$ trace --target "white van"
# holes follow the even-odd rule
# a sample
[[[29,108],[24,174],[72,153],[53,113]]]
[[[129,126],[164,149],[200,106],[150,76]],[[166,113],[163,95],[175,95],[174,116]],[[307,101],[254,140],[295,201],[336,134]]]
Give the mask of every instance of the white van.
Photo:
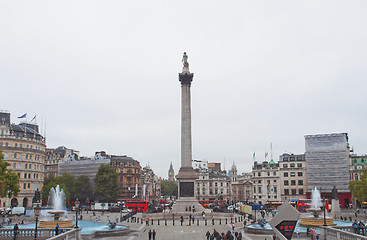
[[[25,208],[23,207],[14,207],[12,208],[7,208],[6,211],[8,214],[13,215],[20,215],[25,214]]]

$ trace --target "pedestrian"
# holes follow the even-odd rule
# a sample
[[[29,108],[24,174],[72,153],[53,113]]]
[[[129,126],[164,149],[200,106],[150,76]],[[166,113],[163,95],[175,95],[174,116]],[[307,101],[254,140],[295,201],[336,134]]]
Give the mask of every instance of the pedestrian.
[[[193,213],[195,213],[195,206],[193,206],[192,209],[193,209]]]
[[[149,226],[149,218],[147,218],[146,221],[146,226]]]
[[[59,224],[57,224],[55,228],[55,235],[58,235],[59,233]]]
[[[148,239],[151,240],[152,236],[152,232],[153,231],[149,230],[148,235]]]
[[[187,213],[188,209],[188,206],[185,206],[185,210]]]
[[[237,239],[238,240],[242,240],[242,233],[240,231]]]
[[[364,228],[365,226],[362,221],[359,221],[358,225],[359,227],[359,234],[362,234],[364,237],[365,233],[365,229]]]
[[[116,225],[118,222],[118,217],[116,217]]]
[[[276,234],[273,234],[272,238],[274,239],[272,240],[276,240],[277,237]]]
[[[238,236],[238,232],[236,230],[235,235],[235,239],[237,240]]]
[[[299,238],[299,232],[297,228],[296,227],[295,233],[296,231],[297,238]]]
[[[183,224],[184,220],[183,216],[180,217],[181,227]]]
[[[153,240],[155,240],[156,235],[156,231],[154,229],[152,235],[153,236]]]
[[[222,232],[221,237],[222,240],[227,240],[227,238],[225,234],[223,233],[225,232]]]
[[[214,234],[211,234],[210,236],[210,240],[214,240]]]
[[[191,206],[189,206],[189,212],[191,212]]]
[[[358,230],[358,224],[356,220],[355,220],[352,225],[353,229],[354,229],[354,233],[357,234]]]
[[[209,240],[211,235],[209,231],[207,231],[206,235],[205,235],[207,240]]]
[[[233,222],[232,224],[232,231],[236,230],[235,229],[235,226]]]
[[[193,215],[192,220],[193,225],[195,221],[195,217]]]
[[[192,215],[190,213],[189,218],[190,222],[192,219]]]
[[[16,239],[18,232],[19,229],[18,224],[15,224],[14,229],[13,227],[14,235],[14,240]]]

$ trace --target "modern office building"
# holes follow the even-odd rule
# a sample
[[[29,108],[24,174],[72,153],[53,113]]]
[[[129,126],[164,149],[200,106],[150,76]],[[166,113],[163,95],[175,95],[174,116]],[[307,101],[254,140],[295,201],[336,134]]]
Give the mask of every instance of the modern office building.
[[[0,149],[4,155],[4,160],[10,163],[10,168],[18,175],[20,182],[19,181],[20,190],[19,195],[10,199],[5,198],[1,199],[0,206],[4,207],[16,206],[31,207],[34,193],[37,189],[42,189],[44,178],[44,168],[46,145],[45,137],[40,134],[38,125],[32,122],[25,121],[18,124],[11,123],[10,113],[6,112],[0,112]],[[21,117],[22,119],[26,114]]]
[[[319,189],[323,198],[331,199],[331,191],[335,186],[339,193],[339,203],[342,208],[349,207],[351,200],[351,194],[348,188],[350,176],[349,171],[350,158],[350,153],[347,133],[336,133],[332,134],[305,135],[305,146],[306,150],[305,155],[306,159],[307,185],[308,191],[307,195],[310,199],[311,190],[315,188],[315,187]]]

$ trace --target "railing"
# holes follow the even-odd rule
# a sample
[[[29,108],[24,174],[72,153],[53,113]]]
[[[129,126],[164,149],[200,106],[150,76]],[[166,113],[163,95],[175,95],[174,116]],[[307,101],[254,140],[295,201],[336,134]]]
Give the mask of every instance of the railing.
[[[362,235],[366,233],[366,227],[361,228],[357,228],[356,232],[360,234],[353,233],[356,231],[353,227],[349,226],[344,226],[326,227],[320,226],[321,232],[319,239],[324,240],[367,240],[367,236]]]
[[[40,240],[52,239],[53,240],[80,240],[81,238],[81,229],[62,229],[67,231],[63,233],[58,235],[55,234],[55,229],[48,228],[44,228],[42,229],[38,229],[37,232],[37,239]],[[35,229],[19,229],[15,239],[18,239],[33,240],[35,236]],[[13,229],[9,229],[1,228],[0,231],[0,239],[3,240],[13,240],[14,238],[14,231]]]

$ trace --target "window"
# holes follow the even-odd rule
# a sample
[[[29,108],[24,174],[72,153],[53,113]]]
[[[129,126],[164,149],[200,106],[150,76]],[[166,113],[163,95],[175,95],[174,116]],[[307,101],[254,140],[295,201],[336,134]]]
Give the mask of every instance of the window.
[[[297,166],[297,167],[301,168],[302,167],[302,163],[298,163]]]
[[[298,176],[301,176],[299,177],[303,176],[303,172],[298,172]]]
[[[295,161],[295,157],[290,157],[290,161]]]
[[[262,173],[258,172],[258,176],[261,176],[261,174]]]
[[[212,187],[212,183],[210,181],[209,186],[210,187]]]
[[[27,174],[25,172],[24,174],[24,178],[27,178]]]
[[[7,143],[6,141],[5,146],[8,147],[8,142]]]
[[[261,183],[261,180],[258,180],[258,183]]]
[[[4,153],[4,158],[8,158],[8,153]]]
[[[284,161],[289,161],[288,157],[284,157],[283,160]]]
[[[291,177],[295,177],[295,172],[291,172]]]
[[[14,158],[18,157],[17,156],[15,152],[14,154]]]
[[[261,187],[258,187],[258,193],[261,193]]]
[[[23,189],[26,189],[26,183],[23,184]]]
[[[277,191],[277,187],[274,187],[274,191],[276,194]],[[276,198],[276,197],[275,196],[275,198]]]
[[[0,146],[3,146],[3,142],[0,142]]]
[[[223,187],[223,182],[221,182],[221,187]]]
[[[302,195],[304,194],[303,189],[299,189],[299,194]]]
[[[27,169],[28,165],[29,164],[25,164],[25,169]]]
[[[276,176],[276,172],[273,172],[273,176]]]
[[[270,176],[270,172],[268,172],[267,175]]]
[[[284,189],[284,195],[289,195],[289,189]]]
[[[20,170],[21,166],[21,163],[18,163],[18,167]]]
[[[289,185],[289,181],[288,180],[284,180],[284,185],[287,186]]]
[[[22,148],[22,144],[20,142],[19,147]]]
[[[297,190],[295,189],[290,190],[292,191],[292,195],[296,195],[297,194]]]
[[[14,146],[17,147],[17,143],[16,142]]]
[[[13,163],[13,167],[15,170],[16,166],[16,163]]]
[[[272,181],[275,183],[278,181],[276,180]]]
[[[298,185],[303,185],[303,180],[298,180]]]
[[[30,189],[30,183],[28,183],[28,189]]]
[[[294,186],[296,185],[296,181],[295,180],[291,180],[291,185]]]
[[[288,168],[288,164],[283,164],[283,168]]]
[[[217,187],[217,182],[215,182],[215,187]]]
[[[284,177],[288,177],[288,172],[284,172]]]

